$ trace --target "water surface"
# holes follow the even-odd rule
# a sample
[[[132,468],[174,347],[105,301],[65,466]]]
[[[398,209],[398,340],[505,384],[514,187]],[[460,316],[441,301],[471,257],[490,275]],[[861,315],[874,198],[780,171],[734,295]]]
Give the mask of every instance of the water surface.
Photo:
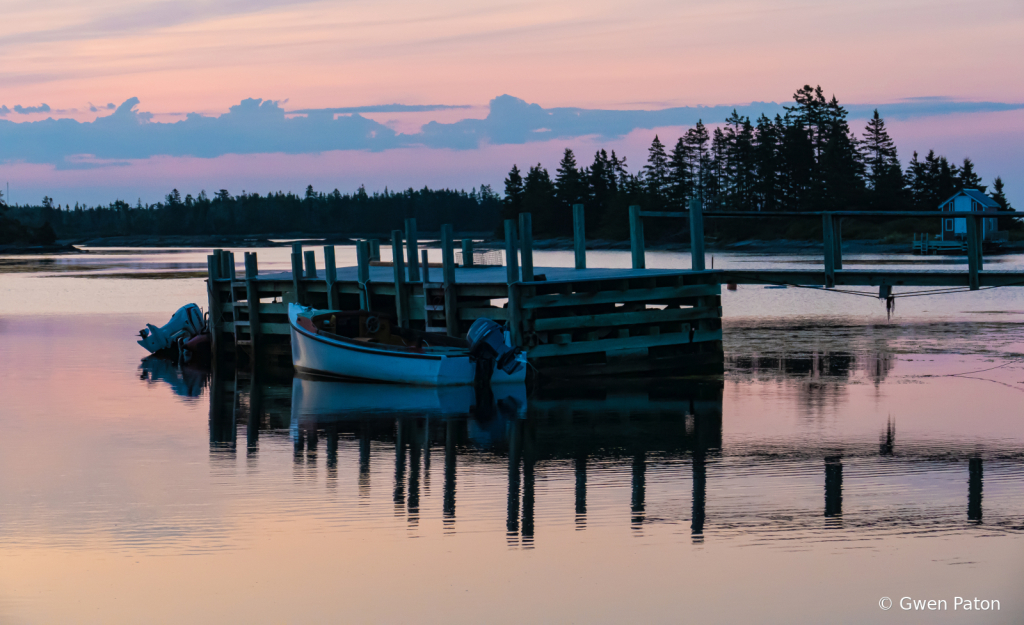
[[[208,250],[99,250],[86,256],[0,258],[0,621],[7,623],[525,621],[588,622],[1022,622],[1024,568],[1024,333],[1021,294],[1013,288],[903,300],[891,321],[875,299],[807,290],[746,288],[724,293],[726,376],[498,392],[486,400],[466,392],[418,391],[189,368],[147,359],[131,337],[146,322],[162,322],[183,302],[206,303],[201,273]],[[925,614],[877,607],[882,596],[947,599],[949,611]],[[951,609],[954,596],[1000,599],[1001,611],[966,616]],[[260,249],[260,267],[286,269],[288,249]],[[594,265],[625,266],[629,254],[608,251],[588,258]],[[767,257],[716,256],[716,266],[768,264]],[[538,252],[538,265],[571,265],[571,253]],[[687,256],[651,253],[651,266],[685,266]],[[1006,268],[1021,264],[1021,257],[1001,257]],[[896,259],[919,268],[918,258]]]

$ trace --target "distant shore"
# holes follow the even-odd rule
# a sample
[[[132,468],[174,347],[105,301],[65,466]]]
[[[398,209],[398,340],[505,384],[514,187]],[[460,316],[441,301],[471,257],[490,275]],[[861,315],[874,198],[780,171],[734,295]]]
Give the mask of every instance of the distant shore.
[[[80,251],[76,247],[198,247],[202,248],[284,247],[298,241],[307,246],[338,245],[354,245],[357,239],[337,234],[310,235],[303,233],[281,233],[266,235],[140,236],[88,237],[59,240],[56,245],[23,247],[0,246],[0,254],[21,253],[52,253]],[[787,239],[770,241],[754,239],[736,242],[718,243],[708,238],[706,246],[708,252],[726,252],[760,254],[784,252],[790,254],[821,254],[822,245],[821,241]],[[901,243],[884,243],[878,240],[847,239],[843,243],[844,252],[851,254],[892,254],[911,253],[911,240]],[[573,246],[572,238],[550,238],[534,240],[534,250],[571,251]],[[591,238],[587,243],[587,250],[630,250],[630,242]],[[688,242],[671,241],[667,242],[647,242],[646,249],[650,251],[689,252]],[[487,233],[460,233],[459,237],[468,236],[478,240],[477,247],[491,249],[504,247],[504,243]],[[1024,251],[1024,241],[1002,242],[1000,252],[1013,253]],[[431,248],[438,247],[431,233],[421,233],[420,247]],[[371,238],[389,239],[389,235],[364,235]]]

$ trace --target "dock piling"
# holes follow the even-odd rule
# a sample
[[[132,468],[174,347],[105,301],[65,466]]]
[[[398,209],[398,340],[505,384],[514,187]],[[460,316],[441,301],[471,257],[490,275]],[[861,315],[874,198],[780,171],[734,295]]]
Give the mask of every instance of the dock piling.
[[[337,270],[335,252],[335,247],[331,245],[324,246],[325,270],[325,275],[327,288],[328,304],[328,309],[335,310],[339,308],[337,298],[336,288],[337,278]]]
[[[369,239],[370,253],[370,261],[380,261],[380,239]]]
[[[534,278],[532,227],[532,213],[521,213],[519,216],[519,232],[522,268],[522,282],[532,282]]]
[[[700,200],[696,198],[692,198],[689,203],[689,211],[691,242],[691,269],[697,271],[703,271],[706,267],[705,263],[704,240],[703,211]]]
[[[474,267],[474,262],[473,256],[474,250],[474,243],[472,239],[461,239],[462,261],[462,267]]]
[[[408,295],[406,286],[404,262],[403,261],[403,235],[401,230],[394,230],[392,233],[392,246],[395,292],[396,312],[399,326],[405,328],[409,327],[409,312]]]
[[[256,279],[258,273],[257,254],[253,252],[247,252],[244,257],[245,265],[246,291],[246,299],[249,319],[250,345],[250,365],[252,369],[256,369],[256,361],[261,338],[259,286]]]
[[[825,288],[834,288],[835,284],[835,260],[834,253],[835,249],[834,232],[834,219],[831,213],[827,212],[822,214],[823,234],[824,260]]]
[[[504,221],[504,229],[506,245],[506,255],[507,283],[511,284],[519,282],[519,275],[518,258],[516,240],[516,228],[514,220],[508,219]]]
[[[428,250],[425,249],[421,250],[422,282],[425,284],[430,282],[429,269],[429,259]],[[426,293],[424,290],[424,295],[426,298]]]
[[[629,207],[630,238],[632,257],[632,267],[635,269],[643,269],[646,267],[645,262],[645,257],[643,223],[639,205],[634,205]]]
[[[453,231],[451,224],[444,224],[441,228],[442,262],[444,289],[444,308],[446,324],[446,331],[449,336],[458,337],[460,333],[458,316],[455,273]]]
[[[843,270],[842,251],[842,217],[835,217],[833,222],[834,224],[834,243],[833,250],[834,266],[836,270]]]
[[[586,269],[586,245],[584,204],[575,204],[572,206],[573,212],[574,250],[575,254],[575,269]]]
[[[371,257],[371,246],[369,241],[364,240],[357,242],[356,250],[357,252],[357,278],[360,300],[360,308],[367,311],[372,310],[371,305],[368,287],[369,279],[369,265]]]
[[[292,276],[293,280],[294,298],[295,303],[302,305],[305,299],[302,289],[303,263],[301,242],[292,244],[291,261]]]
[[[315,258],[315,254],[314,250],[304,251],[305,267],[305,278],[310,279],[315,279],[318,277],[316,267]]]
[[[418,247],[418,236],[416,218],[407,218],[405,221],[405,231],[408,272],[408,282],[416,282],[420,281],[420,271]]]
[[[218,250],[214,250],[214,254],[208,255],[208,278],[207,282],[208,294],[208,303],[209,323],[212,340],[212,349],[215,360],[221,346],[219,335],[219,329],[222,318],[222,310],[218,291],[216,283],[219,273],[219,258],[217,254]]]
[[[979,272],[981,269],[981,244],[978,219],[971,216],[966,219],[967,233],[969,284],[970,290],[978,290],[980,287],[980,281]]]

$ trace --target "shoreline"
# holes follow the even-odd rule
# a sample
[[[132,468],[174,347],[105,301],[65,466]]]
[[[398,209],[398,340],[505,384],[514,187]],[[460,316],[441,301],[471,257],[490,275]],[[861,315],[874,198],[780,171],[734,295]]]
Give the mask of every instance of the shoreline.
[[[308,246],[336,245],[355,245],[357,239],[349,235],[327,234],[317,236],[301,233],[276,233],[267,235],[244,235],[79,237],[59,240],[55,246],[0,246],[0,254],[63,253],[83,253],[76,245],[96,248],[223,247],[287,247],[294,243],[302,243]],[[728,252],[757,254],[785,252],[791,254],[821,255],[824,246],[820,241],[787,239],[769,241],[750,239],[728,243],[719,243],[708,240],[705,248],[707,252]],[[851,239],[843,242],[844,254],[912,254],[911,241],[903,243],[884,243],[879,240]],[[534,250],[555,251],[573,251],[573,240],[567,237],[535,239],[533,246]],[[630,242],[602,239],[588,239],[586,249],[594,251],[629,251]],[[689,252],[690,246],[686,241],[647,242],[645,250],[658,252]],[[504,243],[485,233],[462,233],[477,239],[484,239],[477,244],[478,249],[504,249]],[[1024,253],[1024,241],[1002,242],[999,249],[985,254]],[[421,233],[420,248],[434,248],[439,246],[427,233]],[[374,238],[387,239],[390,235],[370,235]]]

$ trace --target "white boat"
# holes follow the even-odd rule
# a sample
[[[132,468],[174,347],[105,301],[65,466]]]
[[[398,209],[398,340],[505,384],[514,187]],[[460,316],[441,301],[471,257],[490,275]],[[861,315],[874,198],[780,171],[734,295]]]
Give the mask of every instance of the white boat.
[[[423,386],[452,386],[473,384],[477,375],[477,361],[472,358],[468,342],[443,336],[431,336],[392,326],[385,316],[364,311],[322,311],[290,303],[289,312],[293,364],[297,372],[351,380],[382,382]],[[496,364],[500,360],[492,360],[491,384],[524,383],[526,371],[526,353],[514,353],[514,362],[507,360],[504,369]]]

